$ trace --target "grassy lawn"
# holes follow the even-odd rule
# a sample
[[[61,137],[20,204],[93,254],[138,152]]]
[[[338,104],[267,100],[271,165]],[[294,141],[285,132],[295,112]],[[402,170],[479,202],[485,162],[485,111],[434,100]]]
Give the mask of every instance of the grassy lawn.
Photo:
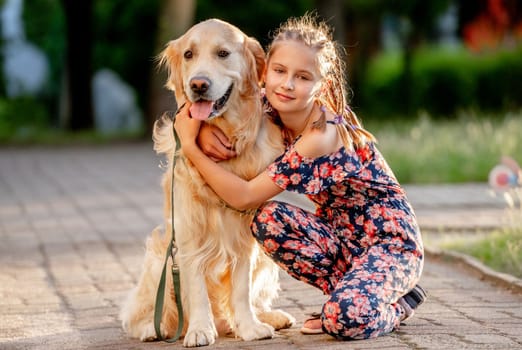
[[[426,115],[421,115],[417,120],[399,120],[395,118],[387,121],[376,121],[363,117],[363,124],[378,138],[379,148],[386,158],[401,183],[445,183],[468,182],[486,182],[489,172],[499,161],[502,155],[510,156],[522,164],[522,112],[515,114],[484,116],[479,117],[472,114],[463,114],[456,120],[434,120]]]
[[[495,270],[504,272],[522,279],[522,188],[518,188],[506,193],[505,197],[508,205],[509,223],[509,227],[501,229],[485,234],[479,234],[474,237],[468,235],[466,239],[453,239],[445,242],[440,245],[443,248],[454,250],[474,257],[488,266]]]
[[[522,279],[522,226],[516,228],[500,230],[492,232],[486,235],[479,235],[476,237],[456,238],[441,244],[441,248],[453,250],[473,257],[480,261],[494,270],[504,272]]]
[[[109,133],[105,134],[92,130],[73,132],[66,131],[58,129],[40,128],[35,128],[25,132],[20,132],[9,138],[0,139],[0,146],[39,146],[43,145],[52,146],[90,145],[113,143],[139,140],[143,138],[143,132],[139,131],[133,132]]]

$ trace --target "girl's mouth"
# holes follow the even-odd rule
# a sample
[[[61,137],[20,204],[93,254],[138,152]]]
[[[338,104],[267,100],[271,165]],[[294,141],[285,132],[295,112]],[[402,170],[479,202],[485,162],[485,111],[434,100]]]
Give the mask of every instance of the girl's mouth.
[[[279,93],[276,92],[275,95],[280,99],[286,101],[292,100],[295,98],[290,96],[289,96],[285,94]]]

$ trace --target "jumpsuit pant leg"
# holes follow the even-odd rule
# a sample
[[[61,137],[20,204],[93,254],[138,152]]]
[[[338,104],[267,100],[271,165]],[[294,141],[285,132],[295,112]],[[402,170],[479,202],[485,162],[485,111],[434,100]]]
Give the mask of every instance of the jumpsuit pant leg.
[[[332,232],[332,228],[319,217],[300,208],[284,202],[271,201],[264,204],[257,212],[251,224],[251,230],[255,238],[261,245],[264,251],[272,260],[293,277],[318,288],[328,295],[343,276],[346,270],[346,266],[350,257],[345,255],[349,254],[341,245],[339,238]]]
[[[321,318],[324,331],[336,338],[344,340],[374,338],[390,332],[399,327],[403,308],[397,303],[398,299],[414,287],[421,275],[423,261],[419,255],[413,252],[400,249],[397,245],[385,241],[371,247],[364,253],[353,259],[352,265],[330,295],[323,307]]]
[[[278,265],[292,276],[322,290],[329,297],[323,308],[321,318],[324,331],[336,338],[345,340],[377,337],[392,331],[399,326],[402,308],[396,301],[411,289],[420,277],[422,266],[422,257],[410,251],[404,251],[397,243],[397,237],[391,237],[369,248],[360,256],[352,256],[327,222],[315,215],[287,203],[272,201],[264,204],[257,212],[251,224],[252,233],[266,252]]]

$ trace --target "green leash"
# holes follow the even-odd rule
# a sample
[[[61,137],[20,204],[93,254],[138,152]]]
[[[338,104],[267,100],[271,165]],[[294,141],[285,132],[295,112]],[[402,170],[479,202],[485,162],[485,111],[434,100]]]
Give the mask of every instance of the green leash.
[[[175,240],[174,217],[174,171],[177,158],[177,154],[180,148],[180,140],[174,128],[175,116],[173,117],[173,133],[175,138],[176,146],[172,161],[171,195],[171,239],[166,252],[165,260],[157,291],[154,315],[154,326],[156,334],[158,340],[162,340],[171,343],[175,342],[180,338],[184,324],[184,319],[180,286],[180,275],[179,266],[175,259],[178,249]],[[174,295],[176,302],[178,314],[178,327],[174,337],[167,339],[162,337],[160,325],[162,317],[165,291],[167,265],[169,257],[172,259],[172,274],[174,289]],[[176,116],[184,105],[184,104],[176,111]]]

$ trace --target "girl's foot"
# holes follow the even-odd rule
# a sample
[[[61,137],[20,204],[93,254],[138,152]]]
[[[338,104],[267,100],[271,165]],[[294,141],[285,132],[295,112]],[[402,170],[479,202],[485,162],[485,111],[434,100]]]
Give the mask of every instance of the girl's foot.
[[[312,313],[310,318],[306,319],[301,330],[300,330],[302,334],[310,335],[311,334],[319,334],[323,333],[321,318],[320,320],[321,314],[319,313]]]

